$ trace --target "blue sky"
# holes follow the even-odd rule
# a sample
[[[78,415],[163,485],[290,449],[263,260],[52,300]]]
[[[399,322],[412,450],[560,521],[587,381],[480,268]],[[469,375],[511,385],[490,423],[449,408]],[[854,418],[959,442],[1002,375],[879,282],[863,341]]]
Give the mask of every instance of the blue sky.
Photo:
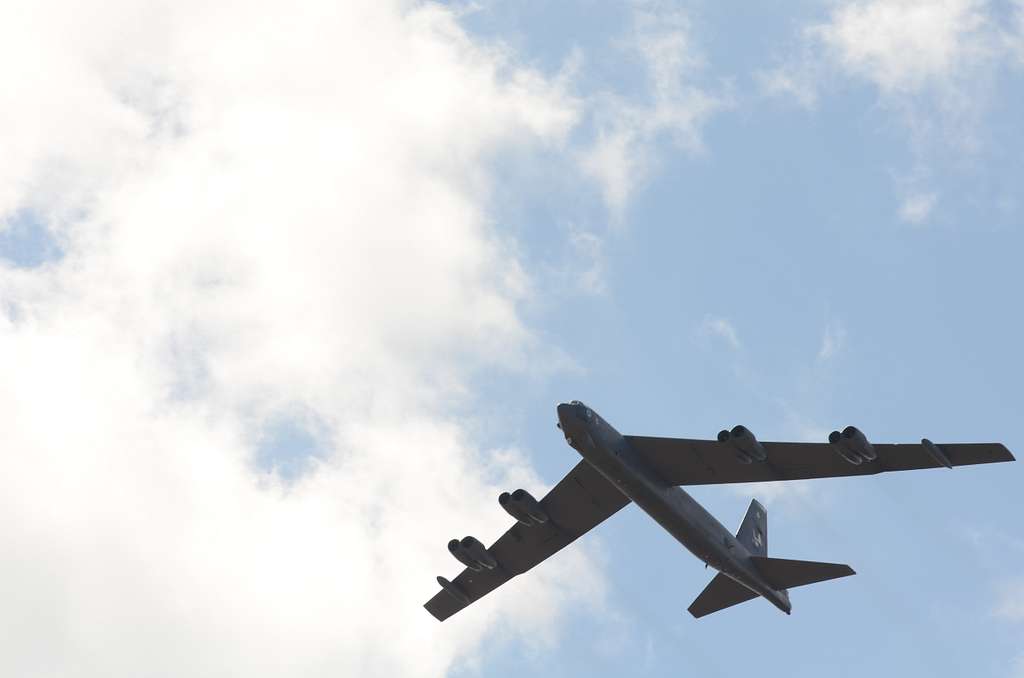
[[[1024,217],[1024,4],[991,0],[870,0],[743,6],[706,2],[308,2],[302,8],[217,2],[115,3],[96,13],[61,1],[0,14],[0,80],[12,83],[0,137],[0,410],[7,412],[0,497],[0,538],[17,557],[0,564],[0,630],[14,640],[0,658],[4,675],[728,675],[833,675],[1024,676],[1024,535],[1019,464],[762,486],[698,487],[691,493],[726,525],[737,527],[752,497],[767,504],[772,555],[852,564],[858,576],[794,591],[790,618],[760,599],[697,621],[685,611],[713,574],[639,510],[630,506],[555,558],[440,626],[419,607],[457,567],[443,544],[468,532],[489,543],[509,524],[496,494],[523,486],[539,497],[579,460],[555,428],[555,404],[581,398],[624,433],[705,438],[741,422],[764,440],[818,440],[851,423],[876,441],[1001,441],[1021,457]]]
[[[758,90],[756,75],[798,52],[801,27],[828,21],[834,6],[815,3],[743,10],[714,3],[680,3],[705,66],[695,77],[704,86],[729,88],[732,104],[706,123],[701,154],[685,153],[663,138],[654,143],[659,167],[633,198],[618,224],[580,197],[536,195],[521,212],[526,248],[538,259],[569,257],[559,235],[567,220],[600,232],[603,289],[594,295],[557,299],[538,312],[540,326],[582,369],[539,384],[497,379],[484,384],[494,407],[515,411],[514,430],[549,483],[575,460],[553,426],[552,403],[581,397],[625,433],[712,437],[718,429],[742,422],[764,439],[812,439],[853,422],[878,440],[998,440],[1019,451],[1024,327],[1017,312],[1024,283],[1018,260],[1024,241],[1018,191],[1024,180],[1021,66],[993,68],[971,127],[977,147],[962,150],[943,131],[914,142],[897,106],[911,106],[938,127],[946,123],[926,92],[908,95],[909,103],[891,104],[872,84],[835,72],[813,110]],[[553,651],[533,655],[514,645],[482,654],[482,674],[731,675],[750,670],[773,675],[1010,675],[1021,646],[1021,623],[997,616],[1007,586],[1019,580],[1024,537],[1019,521],[1021,476],[1015,466],[809,483],[768,494],[772,552],[780,556],[851,562],[856,578],[796,591],[791,619],[759,601],[695,622],[684,610],[710,578],[699,563],[634,507],[598,530],[610,580],[608,610],[570,615],[567,635]],[[630,23],[630,7],[583,3],[491,5],[465,19],[473,32],[506,42],[553,69],[576,47],[586,54],[580,81],[642,99],[643,66],[617,45]],[[727,525],[738,524],[750,497],[767,498],[757,487],[697,488],[693,493]],[[938,196],[924,223],[907,223],[899,214],[907,183]]]

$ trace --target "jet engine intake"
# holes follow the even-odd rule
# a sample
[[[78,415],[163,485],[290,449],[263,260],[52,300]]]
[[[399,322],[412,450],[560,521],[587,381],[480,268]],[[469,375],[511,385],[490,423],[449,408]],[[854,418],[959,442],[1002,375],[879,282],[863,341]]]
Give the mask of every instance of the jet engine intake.
[[[733,447],[737,457],[742,463],[764,462],[768,455],[761,444],[748,428],[738,424],[731,431],[721,430],[717,437],[720,442],[729,444]]]
[[[526,511],[520,502],[513,501],[511,492],[502,492],[498,499],[499,504],[506,512],[522,525],[527,526],[531,526],[536,523]]]
[[[842,433],[834,431],[829,434],[828,441],[841,457],[853,465],[859,465],[865,461],[872,461],[877,459],[877,454],[862,432],[852,426],[847,426]]]
[[[828,437],[828,441],[835,451],[845,460],[849,463],[855,465],[859,465],[864,461],[861,457],[855,453],[847,449],[843,442],[842,434],[838,431],[832,431]]]
[[[456,539],[451,539],[448,544],[448,550],[458,561],[471,570],[478,572],[482,570],[482,565],[468,555],[462,547],[460,540]]]
[[[536,524],[543,524],[549,521],[549,517],[540,504],[531,494],[523,489],[517,489],[511,495],[511,501]]]
[[[472,536],[467,536],[460,542],[464,552],[466,553],[482,567],[489,570],[493,569],[497,566],[497,562],[493,556],[488,552],[483,544]]]
[[[842,432],[842,438],[845,443],[846,447],[854,452],[864,460],[872,461],[877,459],[877,454],[866,437],[860,430],[853,426],[847,426]]]
[[[461,540],[453,539],[448,543],[448,551],[461,563],[471,570],[478,572],[484,569],[493,569],[497,566],[497,562],[481,543],[472,536],[467,536]]]

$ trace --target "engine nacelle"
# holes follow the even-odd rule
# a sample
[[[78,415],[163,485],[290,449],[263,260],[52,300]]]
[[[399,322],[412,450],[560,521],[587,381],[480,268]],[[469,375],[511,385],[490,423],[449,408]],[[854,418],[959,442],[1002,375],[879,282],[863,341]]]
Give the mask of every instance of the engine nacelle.
[[[510,492],[504,492],[499,495],[498,501],[501,507],[512,517],[518,522],[525,526],[530,526],[535,523],[532,519],[522,508],[519,503],[512,501]]]
[[[448,550],[457,560],[468,568],[477,572],[483,569],[493,569],[497,566],[497,562],[481,543],[472,536],[467,536],[461,540],[453,539],[448,544]]]
[[[872,461],[877,459],[877,454],[862,432],[852,426],[847,426],[842,433],[835,431],[830,433],[828,440],[834,449],[848,462],[854,465],[859,465],[865,461]]]
[[[853,426],[848,426],[841,432],[842,439],[847,448],[855,453],[864,460],[871,461],[877,459],[877,454],[866,437],[860,430]]]
[[[750,430],[741,425],[737,425],[731,431],[721,430],[717,437],[720,442],[730,444],[734,449],[739,460],[744,463],[762,462],[767,459],[767,454],[763,447]]]
[[[462,549],[474,560],[484,568],[489,569],[494,569],[497,565],[496,559],[488,552],[483,544],[472,536],[465,536],[461,542]]]
[[[522,489],[518,489],[511,494],[511,502],[537,524],[543,524],[549,521],[549,517],[540,504],[530,493]]]
[[[839,431],[832,431],[828,437],[828,441],[835,451],[845,460],[849,463],[855,465],[859,465],[864,461],[861,457],[848,449],[844,444],[843,438]]]
[[[482,565],[468,555],[462,547],[461,541],[457,539],[453,539],[448,542],[448,550],[461,564],[473,571],[478,572],[483,569]]]

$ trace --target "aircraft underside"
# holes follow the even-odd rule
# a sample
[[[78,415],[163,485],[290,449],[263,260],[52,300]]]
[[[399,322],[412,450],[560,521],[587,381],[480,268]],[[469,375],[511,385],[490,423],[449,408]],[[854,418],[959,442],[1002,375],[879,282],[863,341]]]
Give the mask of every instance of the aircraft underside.
[[[559,428],[569,443],[583,458],[541,501],[522,489],[500,495],[499,504],[517,522],[489,547],[472,537],[451,540],[447,548],[465,568],[454,580],[437,577],[442,589],[425,604],[427,611],[442,621],[551,556],[630,503],[635,503],[702,561],[720,571],[687,609],[697,618],[761,596],[789,615],[791,608],[788,589],[855,574],[849,565],[773,558],[767,553],[767,511],[754,499],[737,533],[733,534],[679,486],[878,474],[883,472],[1013,461],[1013,455],[1000,443],[935,444],[924,438],[920,444],[871,444],[860,430],[851,426],[831,434],[827,443],[759,442],[745,426],[721,431],[715,440],[623,436],[585,404],[575,401],[558,405]]]

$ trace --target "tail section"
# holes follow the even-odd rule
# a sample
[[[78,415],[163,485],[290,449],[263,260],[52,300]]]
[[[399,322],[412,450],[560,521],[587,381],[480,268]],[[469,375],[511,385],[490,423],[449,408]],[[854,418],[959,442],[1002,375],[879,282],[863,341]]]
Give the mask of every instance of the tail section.
[[[688,609],[693,616],[698,618],[758,597],[758,594],[724,574],[718,573]],[[755,499],[751,503],[736,536],[738,541],[753,554],[764,556],[767,552],[767,513],[763,506]]]
[[[736,536],[738,541],[749,551],[755,566],[769,584],[778,591],[856,574],[849,565],[773,558],[767,557],[767,513],[763,506],[755,499],[751,503]]]
[[[762,556],[767,556],[767,513],[765,509],[755,498],[751,503],[736,536],[737,540],[753,555]]]
[[[788,589],[856,574],[849,565],[841,564],[771,558],[767,556],[767,511],[758,501],[753,499],[735,537],[750,554],[750,560],[757,572],[750,572],[749,564],[730,572],[744,582],[753,577],[745,586],[724,573],[718,573],[688,609],[693,616],[698,618],[755,598],[761,595],[788,615],[791,610]]]
[[[687,610],[696,618],[699,618],[712,613],[752,599],[758,597],[758,594],[720,572],[712,580],[704,590]]]
[[[767,582],[777,590],[782,590],[853,575],[856,573],[849,565],[830,563],[772,558],[754,555],[752,559],[757,569]]]

